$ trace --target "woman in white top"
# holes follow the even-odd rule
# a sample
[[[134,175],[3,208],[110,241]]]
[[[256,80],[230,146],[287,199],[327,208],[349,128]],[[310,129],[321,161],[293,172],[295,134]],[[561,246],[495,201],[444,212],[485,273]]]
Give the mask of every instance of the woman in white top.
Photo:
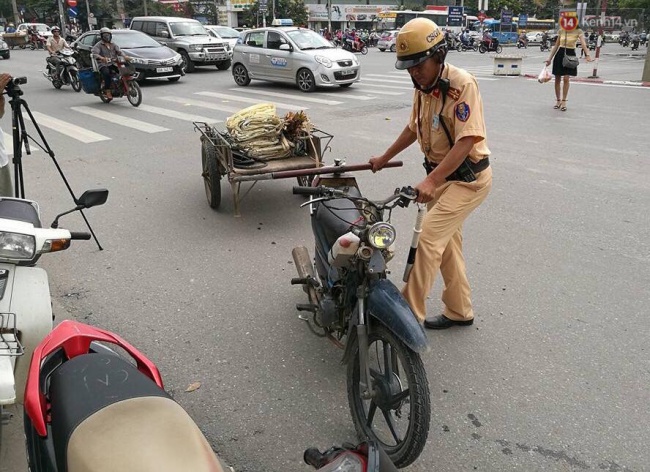
[[[564,56],[576,56],[576,45],[579,40],[586,57],[587,63],[592,61],[582,30],[578,28],[572,31],[560,30],[558,37],[550,53],[549,59],[545,62],[548,67],[553,60],[553,65],[552,72],[555,77],[555,85],[556,103],[554,108],[563,111],[567,110],[566,104],[570,82],[570,76],[577,76],[577,68],[570,68],[564,67],[563,62]],[[561,89],[561,83],[562,77],[564,81]],[[562,89],[562,95],[559,94]]]

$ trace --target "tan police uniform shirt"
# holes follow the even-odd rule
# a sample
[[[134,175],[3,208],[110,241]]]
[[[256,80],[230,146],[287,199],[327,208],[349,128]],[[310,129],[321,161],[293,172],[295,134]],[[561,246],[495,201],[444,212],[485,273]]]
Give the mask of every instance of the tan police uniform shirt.
[[[571,31],[560,30],[558,34],[560,41],[559,46],[568,49],[575,49],[580,37],[584,32],[579,28]]]
[[[486,140],[486,129],[484,120],[482,99],[480,95],[476,78],[466,71],[446,63],[441,77],[449,79],[450,87],[442,110],[442,97],[439,88],[428,94],[416,90],[414,94],[414,103],[411,114],[409,128],[417,134],[420,147],[426,158],[435,163],[440,163],[451,149],[449,141],[439,120],[444,120],[454,143],[463,137],[474,136],[475,143],[469,154],[471,161],[476,162],[490,155]]]

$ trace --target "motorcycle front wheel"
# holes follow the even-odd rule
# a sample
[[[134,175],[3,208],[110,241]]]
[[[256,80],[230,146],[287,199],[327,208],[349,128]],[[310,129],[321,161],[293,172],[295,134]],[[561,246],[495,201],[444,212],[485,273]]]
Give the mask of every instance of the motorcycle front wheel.
[[[139,84],[134,80],[128,82],[127,98],[129,102],[132,106],[137,107],[141,104],[142,100],[142,93]]]
[[[479,52],[482,54],[484,54],[487,50],[484,45],[480,45],[482,46],[479,46]]]
[[[501,45],[497,46],[497,47],[495,51],[497,54],[501,54],[501,53],[503,49]]]
[[[70,71],[69,73],[71,88],[76,92],[80,92],[82,87],[81,84],[80,80],[76,71]]]
[[[366,55],[368,52],[368,48],[365,46],[363,46],[361,50],[361,54],[364,55]]]
[[[349,362],[347,372],[347,390],[350,409],[358,436],[364,440],[368,438],[378,441],[397,468],[403,468],[414,462],[422,452],[427,440],[430,421],[430,396],[427,378],[420,356],[405,345],[380,323],[374,323],[371,328],[368,341],[368,361],[371,379],[371,390],[375,392],[372,399],[363,399],[361,395],[359,353],[358,346],[354,356]]]

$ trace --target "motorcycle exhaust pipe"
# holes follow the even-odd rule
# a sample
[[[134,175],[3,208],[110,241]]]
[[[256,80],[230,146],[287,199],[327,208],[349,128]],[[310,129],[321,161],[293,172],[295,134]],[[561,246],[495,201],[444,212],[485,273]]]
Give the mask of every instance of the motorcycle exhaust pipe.
[[[292,255],[296,268],[299,278],[304,279],[310,277],[314,277],[314,268],[308,251],[306,247],[302,246],[296,247],[292,250]]]

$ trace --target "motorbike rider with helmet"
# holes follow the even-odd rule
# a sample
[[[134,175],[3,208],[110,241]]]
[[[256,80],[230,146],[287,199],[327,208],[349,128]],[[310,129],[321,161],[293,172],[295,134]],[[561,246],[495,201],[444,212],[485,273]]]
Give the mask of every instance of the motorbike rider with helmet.
[[[492,172],[488,158],[490,151],[487,146],[482,100],[476,79],[466,71],[446,63],[447,45],[443,33],[435,23],[425,18],[415,18],[407,23],[398,33],[396,41],[397,56],[396,69],[408,70],[415,88],[413,106],[409,122],[401,133],[382,155],[369,159],[373,171],[378,171],[399,153],[407,148],[417,140],[425,159],[424,165],[428,174],[416,187],[418,193],[417,202],[428,204],[428,211],[424,219],[413,269],[402,292],[419,320],[427,329],[444,329],[453,326],[467,326],[473,324],[474,317],[462,248],[462,227],[465,220],[486,198],[492,186]],[[446,285],[442,295],[444,314],[426,319],[426,301],[439,269]]]
[[[91,51],[92,55],[98,62],[98,67],[103,79],[103,90],[107,99],[112,99],[111,86],[112,74],[117,71],[114,64],[119,56],[123,57],[126,62],[130,61],[132,57],[125,55],[117,45],[112,42],[112,34],[110,28],[104,27],[100,31],[101,40],[94,45]]]
[[[59,74],[59,69],[58,67],[62,60],[58,56],[58,52],[70,47],[64,38],[61,37],[61,29],[57,26],[51,27],[52,36],[47,39],[46,46],[49,53],[49,57],[46,60],[48,64],[48,68],[51,75],[55,78],[57,78]]]

